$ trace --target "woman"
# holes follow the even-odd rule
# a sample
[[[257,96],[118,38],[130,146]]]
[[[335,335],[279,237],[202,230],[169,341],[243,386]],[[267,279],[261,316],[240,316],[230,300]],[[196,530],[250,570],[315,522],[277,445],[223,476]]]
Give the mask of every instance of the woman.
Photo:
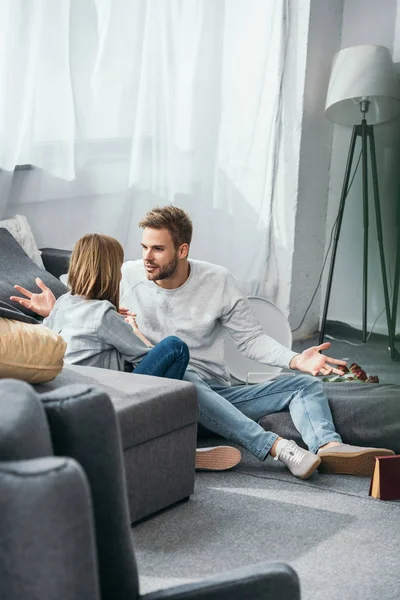
[[[154,347],[138,329],[134,315],[123,308],[119,315],[119,291],[124,254],[121,244],[114,238],[98,234],[87,234],[77,242],[71,255],[68,273],[68,283],[70,291],[57,299],[49,316],[43,320],[43,325],[59,333],[67,343],[65,363],[92,366],[122,371],[127,370],[136,373],[176,379],[182,379],[189,360],[188,346],[176,336],[168,336]]]

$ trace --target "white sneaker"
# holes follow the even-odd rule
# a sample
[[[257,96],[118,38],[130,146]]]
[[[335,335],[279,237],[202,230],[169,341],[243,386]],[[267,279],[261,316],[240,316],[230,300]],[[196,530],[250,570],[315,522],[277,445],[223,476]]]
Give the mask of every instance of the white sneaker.
[[[306,479],[311,476],[313,472],[317,469],[321,462],[321,458],[311,452],[300,447],[293,440],[288,440],[274,459],[283,462],[295,476],[301,479]]]

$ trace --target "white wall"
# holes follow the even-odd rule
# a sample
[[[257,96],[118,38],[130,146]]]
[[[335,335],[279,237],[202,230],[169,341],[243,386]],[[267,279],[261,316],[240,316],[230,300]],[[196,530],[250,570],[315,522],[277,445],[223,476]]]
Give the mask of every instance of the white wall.
[[[343,321],[361,330],[362,318],[362,248],[363,238],[361,169],[359,169],[347,199],[342,228],[339,242],[328,315],[328,319]],[[374,44],[386,46],[393,53],[394,61],[400,61],[399,0],[345,0],[344,5],[340,48],[363,44]],[[386,263],[393,278],[396,230],[395,226],[396,206],[400,206],[399,166],[400,162],[400,119],[375,126],[375,136],[386,259]],[[332,226],[336,218],[351,135],[351,128],[334,125],[326,235],[326,250],[329,240]],[[384,307],[384,301],[373,204],[372,186],[370,181],[370,220],[368,312],[369,329]],[[387,334],[386,314],[384,313],[375,326],[375,331]],[[356,147],[355,160],[359,155],[359,146]],[[397,322],[399,328],[400,322],[398,317]],[[328,268],[325,274],[325,282]]]
[[[324,256],[326,214],[328,201],[328,186],[333,126],[323,115],[332,57],[339,47],[342,21],[343,0],[311,0],[308,28],[307,61],[304,88],[299,173],[297,185],[297,201],[294,244],[291,277],[290,304],[290,322],[293,330],[298,328],[310,302],[314,291],[317,287]],[[304,337],[318,329],[320,295],[319,290],[302,325],[294,334],[295,338]]]

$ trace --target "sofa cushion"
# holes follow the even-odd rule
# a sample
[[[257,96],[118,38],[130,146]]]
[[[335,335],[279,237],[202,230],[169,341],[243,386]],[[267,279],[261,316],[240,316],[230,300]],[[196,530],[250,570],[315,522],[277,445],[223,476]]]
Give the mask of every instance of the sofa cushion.
[[[45,382],[53,379],[61,372],[66,346],[65,341],[57,334],[44,326],[31,324],[4,318],[0,318],[0,378],[14,378],[33,383]]]
[[[7,304],[13,306],[9,296],[18,295],[13,285],[17,284],[37,293],[41,290],[36,286],[35,279],[37,277],[41,278],[45,284],[49,287],[57,298],[68,291],[66,287],[55,277],[48,272],[36,265],[29,257],[7,229],[0,228],[0,300]],[[15,303],[16,308],[30,316],[36,316],[33,312]]]
[[[8,230],[31,259],[36,265],[44,269],[44,266],[40,251],[38,248],[32,232],[26,217],[22,215],[14,215],[16,216],[0,222],[0,228],[4,228]]]
[[[0,300],[0,317],[33,324],[39,324],[39,320],[31,316],[29,316],[24,313],[18,308],[16,304],[11,301],[7,302]]]
[[[110,396],[118,417],[124,449],[163,435],[197,422],[198,414],[197,395],[194,387],[191,383],[164,378],[115,371],[93,367],[66,365],[56,379],[48,383],[36,387],[39,392],[46,392],[71,383],[83,383],[95,385],[104,391]]]
[[[396,453],[400,453],[400,386],[389,384],[366,384],[350,383],[325,383],[332,414],[336,429],[346,443],[363,446],[382,447],[394,450]],[[262,417],[259,422],[265,430],[274,432],[288,439],[292,439],[300,445],[304,446],[298,431],[295,427],[288,411],[284,411]]]

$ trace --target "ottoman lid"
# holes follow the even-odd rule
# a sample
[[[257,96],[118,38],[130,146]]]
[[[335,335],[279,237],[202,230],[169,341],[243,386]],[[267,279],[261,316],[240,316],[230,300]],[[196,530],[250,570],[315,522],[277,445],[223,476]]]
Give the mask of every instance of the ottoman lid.
[[[128,448],[198,422],[198,414],[197,394],[194,386],[187,382],[157,377],[127,373],[92,367],[68,365],[64,367],[60,375],[52,381],[35,387],[42,393],[72,383],[84,383],[94,385],[106,392],[110,397],[115,408],[121,432],[122,445],[124,450]]]

